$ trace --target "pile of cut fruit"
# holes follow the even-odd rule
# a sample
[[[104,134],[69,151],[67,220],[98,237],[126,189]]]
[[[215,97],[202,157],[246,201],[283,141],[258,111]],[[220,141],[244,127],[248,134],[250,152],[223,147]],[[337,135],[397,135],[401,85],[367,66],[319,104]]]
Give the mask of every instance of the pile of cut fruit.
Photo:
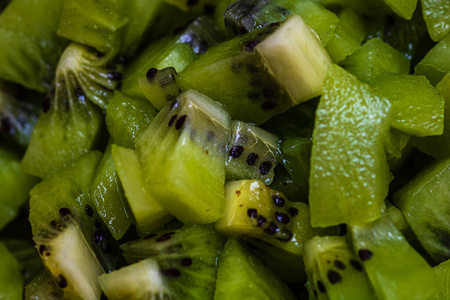
[[[0,0],[0,299],[245,300],[327,299],[332,300],[450,300],[450,0]]]

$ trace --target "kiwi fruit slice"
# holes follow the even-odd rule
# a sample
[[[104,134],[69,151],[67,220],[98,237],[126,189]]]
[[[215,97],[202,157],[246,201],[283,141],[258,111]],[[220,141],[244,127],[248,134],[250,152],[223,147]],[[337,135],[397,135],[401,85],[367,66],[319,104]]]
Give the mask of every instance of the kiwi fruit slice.
[[[105,271],[113,270],[116,266],[115,254],[111,239],[108,233],[95,209],[89,190],[96,168],[102,155],[97,152],[90,152],[82,157],[70,167],[50,178],[43,181],[34,187],[31,192],[29,220],[31,224],[34,241],[45,266],[52,278],[63,291],[65,298],[88,299],[99,299],[101,291],[96,278]]]
[[[135,139],[148,124],[153,120],[157,113],[155,109],[147,99],[142,99],[133,97],[119,91],[115,91],[114,95],[109,102],[106,112],[106,123],[108,131],[115,144],[124,147],[134,149],[135,147]]]
[[[367,276],[364,272],[363,266],[358,261],[356,257],[353,253],[344,236],[339,236],[331,237],[327,236],[325,237],[315,237],[307,242],[305,246],[305,264],[308,275],[308,287],[310,294],[310,299],[356,299],[377,299],[373,289]]]
[[[4,80],[20,84],[27,88],[41,92],[46,92],[50,87],[58,60],[67,44],[67,41],[62,38],[58,37],[56,33],[60,15],[63,8],[64,1],[42,0],[13,0],[0,15],[0,64],[2,67],[0,71],[0,78]]]
[[[216,289],[214,295],[215,300],[250,299],[251,300],[262,299],[266,300],[275,299],[292,300],[296,298],[285,283],[269,269],[255,256],[246,249],[234,238],[230,238],[227,242],[218,260],[218,269]]]
[[[121,245],[127,261],[133,264],[112,273],[99,276],[100,285],[107,296],[112,299],[213,299],[217,269],[217,258],[224,245],[224,240],[218,233],[214,231],[211,225],[196,225],[190,226],[186,225],[177,229],[162,229],[143,239]]]
[[[96,51],[78,44],[72,43],[66,49],[59,62],[54,83],[54,87],[49,93],[48,98],[44,101],[43,112],[40,116],[32,135],[29,146],[22,162],[23,169],[28,173],[42,178],[49,177],[57,171],[69,165],[79,157],[88,151],[95,148],[102,142],[101,138],[104,128],[104,118],[100,107],[105,108],[109,99],[112,95],[122,76],[119,68],[110,65],[105,57],[101,57]]]
[[[225,162],[230,131],[230,116],[222,105],[195,91],[189,90],[179,96],[177,100],[160,111],[156,117],[138,138],[136,150],[140,161],[145,184],[149,193],[168,212],[184,222],[191,223],[211,223],[216,221],[222,216],[224,202]]]
[[[20,266],[18,262],[1,241],[0,243],[0,265],[2,266],[0,269],[0,299],[5,299],[18,300],[22,299],[23,289],[23,280],[20,271]]]
[[[0,136],[10,144],[17,146],[21,149],[24,149],[28,146],[31,135],[39,116],[44,98],[39,94],[27,90],[18,86],[4,82],[0,82]]]
[[[123,187],[128,203],[133,215],[140,236],[146,236],[173,218],[167,211],[163,209],[147,190],[143,181],[142,171],[140,165],[138,157],[135,150],[122,147],[116,145],[112,145],[112,157],[117,168],[117,172]]]
[[[92,200],[95,204],[95,208],[114,238],[117,240],[121,239],[127,230],[133,222],[133,217],[125,197],[123,189],[121,185],[111,149],[112,141],[110,140],[103,156],[96,170],[90,189]]]
[[[364,268],[377,295],[378,299],[427,299],[438,291],[438,283],[436,275],[425,259],[412,248],[395,226],[390,218],[386,216],[370,223],[350,226],[349,231],[353,245],[353,249],[357,256],[359,262]]]
[[[371,88],[337,65],[332,66],[324,87],[324,94],[321,98],[316,114],[312,148],[309,199],[312,225],[323,227],[338,225],[342,223],[348,224],[372,221],[380,217],[391,178],[386,155],[385,144],[389,137],[390,119],[390,104],[387,99],[377,96]]]
[[[24,173],[20,167],[20,156],[19,156],[11,150],[0,147],[0,188],[2,196],[0,202],[0,229],[2,228],[17,216],[20,209],[29,199],[29,192],[34,185],[38,182],[38,179]]]
[[[421,172],[412,180],[394,194],[393,201],[402,212],[411,228],[424,248],[437,263],[450,259],[450,246],[448,242],[450,235],[450,224],[448,216],[450,214],[449,207],[450,200],[448,187],[446,183],[450,175],[450,160],[446,159],[434,163]]]
[[[56,284],[47,272],[44,270],[37,275],[30,283],[25,286],[25,295],[24,300],[62,300],[64,295],[62,291]]]
[[[229,152],[226,164],[226,172],[227,180],[257,179],[268,185],[272,182],[274,174],[274,170],[277,164],[278,150],[278,137],[265,130],[251,124],[239,121],[233,121],[231,125],[231,138],[228,145]]]

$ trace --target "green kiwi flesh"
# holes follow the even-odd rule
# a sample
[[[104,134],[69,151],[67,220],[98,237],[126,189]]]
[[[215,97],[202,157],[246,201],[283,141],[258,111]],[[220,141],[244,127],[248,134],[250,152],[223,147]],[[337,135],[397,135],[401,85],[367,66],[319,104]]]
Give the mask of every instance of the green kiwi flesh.
[[[90,189],[92,200],[95,204],[95,208],[112,235],[116,240],[121,239],[127,230],[133,222],[131,211],[126,200],[113,157],[111,149],[112,142],[110,141],[100,162],[95,173]]]
[[[156,117],[139,137],[137,143],[137,150],[147,190],[165,210],[185,223],[211,223],[217,221],[223,214],[226,149],[230,133],[230,116],[222,105],[195,91],[189,90],[179,96],[177,100],[160,111]]]
[[[346,240],[344,236],[328,237],[315,237],[306,243],[305,248],[305,264],[308,275],[308,287],[313,299],[328,299],[332,300],[337,299],[352,299],[356,300],[361,299],[377,299],[367,276],[361,264],[357,260]]]
[[[434,297],[430,297],[430,299],[435,300],[444,300],[449,299],[450,295],[450,264],[450,260],[448,260],[436,266],[433,269],[437,275],[439,280],[440,287],[439,291]]]
[[[18,300],[22,299],[23,287],[23,280],[20,271],[20,266],[18,262],[1,241],[0,244],[0,265],[2,266],[0,269],[0,299]]]
[[[31,224],[34,241],[44,264],[52,278],[63,291],[65,298],[86,299],[99,299],[101,291],[96,278],[106,270],[113,270],[116,264],[107,230],[103,225],[94,207],[89,191],[96,167],[100,160],[101,154],[97,152],[90,152],[82,157],[69,168],[42,182],[35,186],[31,192],[29,220]]]
[[[259,300],[268,300],[275,299],[292,300],[296,298],[285,283],[269,269],[264,265],[262,261],[252,254],[234,238],[230,238],[227,242],[218,260],[218,269],[216,289],[214,296],[214,300],[232,300],[236,299]]]
[[[62,291],[56,284],[47,272],[48,271],[44,270],[35,277],[30,283],[25,286],[25,295],[24,300],[59,300],[64,299],[63,296],[64,296]]]
[[[438,283],[437,278],[433,270],[428,264],[423,257],[414,250],[405,239],[392,222],[390,218],[386,216],[379,219],[371,223],[350,226],[349,230],[354,250],[360,263],[364,268],[377,295],[378,299],[427,299],[438,291]]]
[[[167,211],[162,208],[146,189],[143,179],[142,173],[138,157],[135,150],[122,147],[116,145],[112,145],[112,157],[117,168],[117,172],[123,187],[128,203],[133,215],[140,236],[146,236],[173,218]]]
[[[152,273],[151,282],[141,286],[136,292],[141,294],[145,291],[147,295],[161,294],[154,299],[213,299],[217,270],[217,259],[224,245],[224,240],[218,233],[214,231],[211,225],[186,225],[178,229],[162,229],[143,239],[122,245],[126,260],[130,263],[141,262],[137,265],[132,265],[127,268],[136,268],[134,277],[144,279],[145,274]],[[124,284],[111,285],[108,281],[108,277],[114,280],[114,273],[99,277],[103,288],[107,284],[111,289],[109,293],[105,290],[107,295],[114,295],[116,290],[128,290],[128,286]],[[129,299],[140,299],[131,297]],[[125,276],[122,280],[126,280]]]
[[[265,130],[251,124],[239,121],[233,121],[231,125],[231,138],[228,145],[229,152],[226,163],[226,172],[227,180],[257,179],[268,185],[272,182],[274,174],[274,170],[277,164],[278,144],[278,137]]]

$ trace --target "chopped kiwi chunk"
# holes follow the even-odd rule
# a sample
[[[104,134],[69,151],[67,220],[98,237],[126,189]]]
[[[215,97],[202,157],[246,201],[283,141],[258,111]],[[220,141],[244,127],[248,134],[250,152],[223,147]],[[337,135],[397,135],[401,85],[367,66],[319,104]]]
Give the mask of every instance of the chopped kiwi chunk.
[[[102,158],[96,170],[90,189],[92,200],[95,204],[95,208],[113,236],[116,240],[121,239],[129,227],[133,222],[133,218],[129,207],[125,197],[123,188],[121,184],[116,166],[111,149],[112,141],[110,141]]]
[[[411,19],[416,8],[418,0],[382,0],[385,4],[391,8],[394,12],[403,18],[409,20]]]
[[[316,114],[311,161],[309,202],[311,207],[312,225],[324,227],[344,223],[367,222],[377,219],[381,214],[391,177],[386,159],[385,144],[389,137],[390,110],[391,106],[387,99],[377,96],[369,86],[357,80],[354,76],[337,66],[333,66],[324,87],[324,94],[321,99]]]
[[[63,8],[64,1],[60,0],[13,0],[0,15],[0,65],[2,66],[0,70],[0,78],[4,80],[20,84],[28,88],[41,92],[46,92],[50,87],[58,60],[68,42],[57,36],[56,32],[60,15]]]
[[[348,244],[345,237],[341,236],[337,237],[328,237],[316,237],[307,242],[305,246],[305,264],[308,275],[308,287],[311,299],[352,299],[356,300],[361,299],[377,299],[370,282],[361,264],[353,253],[351,248]]]
[[[444,129],[444,100],[437,89],[431,85],[425,76],[385,73],[377,77],[371,84],[377,94],[387,98],[391,104],[391,127],[416,136],[441,135]]]
[[[63,299],[63,293],[61,289],[57,285],[49,275],[45,269],[35,277],[25,288],[25,295],[24,300],[58,300]]]
[[[431,38],[435,41],[439,41],[443,39],[450,31],[450,3],[446,0],[421,0],[424,19],[427,26],[428,32]]]
[[[225,162],[230,131],[230,116],[221,104],[193,90],[189,90],[179,96],[177,100],[160,111],[156,117],[139,137],[137,143],[137,149],[147,190],[156,201],[168,212],[184,222],[191,223],[211,223],[216,221],[222,216],[224,201]]]
[[[377,295],[378,299],[426,299],[436,293],[438,289],[437,278],[433,270],[428,264],[408,243],[388,217],[384,217],[371,223],[360,225],[356,225],[350,226],[349,231],[351,235],[354,250],[358,258],[359,263],[363,266],[370,280]]]
[[[218,260],[218,269],[216,290],[214,296],[214,300],[228,300],[237,299],[262,300],[277,299],[292,300],[296,298],[285,283],[280,278],[274,274],[256,257],[247,250],[234,238],[230,238],[226,244]]]
[[[450,54],[448,50],[450,46],[450,35],[448,35],[443,39],[427,53],[425,57],[415,66],[415,72],[420,75],[424,75],[430,80],[431,84],[435,85],[440,82],[446,73],[450,72]]]
[[[78,44],[72,43],[66,49],[59,62],[53,88],[44,102],[43,109],[32,135],[28,149],[22,162],[23,169],[28,173],[38,177],[45,178],[66,167],[79,157],[88,151],[96,148],[102,141],[101,137],[104,129],[104,119],[101,109],[95,105],[105,108],[108,102],[121,78],[121,73],[116,67],[106,66],[107,62],[104,57],[99,57],[97,52]]]
[[[146,236],[173,218],[168,212],[163,209],[147,190],[144,183],[141,169],[138,157],[135,150],[124,148],[116,145],[112,145],[112,157],[117,168],[117,172],[121,182],[127,198],[129,206],[133,214],[136,225],[141,236]]]
[[[450,212],[450,194],[447,183],[450,178],[450,160],[446,159],[435,163],[424,170],[394,195],[394,202],[402,212],[413,231],[422,245],[425,249],[437,263],[450,259],[450,246],[448,242],[450,235],[450,224],[449,220]]]
[[[128,292],[130,299],[140,299],[139,295],[148,295],[147,298],[151,298],[156,294],[162,299],[212,299],[215,287],[217,268],[217,259],[225,241],[218,233],[214,231],[211,225],[196,225],[190,226],[186,225],[179,229],[163,229],[155,232],[143,239],[121,245],[126,260],[131,263],[139,262],[111,274],[100,276],[99,281],[107,296],[113,299],[120,299],[120,295]],[[131,288],[126,284],[129,279],[132,283],[134,278],[143,284],[138,288],[133,282]],[[133,273],[129,278],[124,276]],[[146,279],[151,281],[145,283]]]
[[[0,266],[1,264],[0,273],[0,299],[18,300],[22,299],[23,289],[23,280],[20,271],[20,266],[18,262],[1,241],[0,244]]]
[[[12,151],[6,149],[0,148],[0,189],[1,193],[0,202],[0,229],[2,228],[17,216],[20,208],[28,201],[30,189],[38,182],[37,178],[25,174],[20,167],[20,157]]]
[[[115,268],[114,250],[107,230],[103,225],[91,199],[89,189],[96,168],[102,155],[96,152],[90,152],[81,158],[71,167],[36,185],[31,192],[29,219],[32,227],[34,241],[46,268],[55,282],[64,291],[64,298],[99,299],[101,291],[96,278],[106,270],[111,270]]]
[[[274,170],[277,164],[278,151],[277,147],[278,143],[278,137],[265,130],[251,124],[239,121],[233,121],[231,127],[231,138],[228,147],[229,151],[226,163],[227,180],[256,179],[260,180],[268,185],[272,182],[274,174]]]
[[[370,83],[378,76],[383,73],[392,73],[409,74],[409,60],[398,51],[379,39],[375,38],[368,41],[352,54],[343,61],[339,62],[345,69],[354,75],[361,81],[366,83]]]

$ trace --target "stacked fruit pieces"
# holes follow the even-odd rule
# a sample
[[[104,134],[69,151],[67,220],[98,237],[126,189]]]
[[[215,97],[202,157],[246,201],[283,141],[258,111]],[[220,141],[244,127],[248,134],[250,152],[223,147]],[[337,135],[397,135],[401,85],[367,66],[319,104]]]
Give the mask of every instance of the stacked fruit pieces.
[[[0,298],[21,299],[24,285],[26,299],[268,299],[351,299],[447,299],[449,246],[449,142],[450,56],[449,49],[450,7],[447,0],[362,1],[308,0],[203,0],[199,1],[157,0],[60,0],[56,1],[12,0],[0,5],[0,141],[0,235],[1,269]],[[5,239],[9,232],[22,232],[20,218],[10,223],[18,214],[29,220],[36,252],[31,253],[25,241]],[[20,211],[29,198],[29,211]]]

